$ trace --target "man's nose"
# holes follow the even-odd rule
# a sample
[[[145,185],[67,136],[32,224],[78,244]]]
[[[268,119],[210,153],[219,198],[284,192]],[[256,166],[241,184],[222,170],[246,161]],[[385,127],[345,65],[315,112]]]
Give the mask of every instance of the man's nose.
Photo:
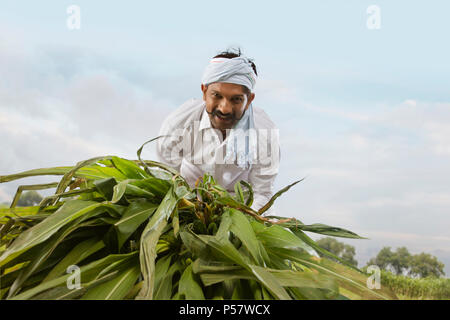
[[[218,109],[221,113],[225,115],[232,114],[233,110],[231,103],[226,99],[222,99],[219,104]]]

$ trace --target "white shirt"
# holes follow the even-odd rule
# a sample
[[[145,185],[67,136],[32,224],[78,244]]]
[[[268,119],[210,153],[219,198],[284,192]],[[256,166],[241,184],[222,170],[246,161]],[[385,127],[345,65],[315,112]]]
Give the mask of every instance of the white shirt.
[[[206,110],[205,102],[197,99],[190,99],[173,112],[163,121],[159,135],[168,136],[157,140],[157,155],[158,161],[167,164],[179,172],[193,188],[197,179],[207,172],[212,175],[218,184],[227,189],[230,193],[234,195],[234,186],[238,181],[243,180],[251,184],[254,192],[254,200],[251,209],[258,210],[268,202],[273,194],[273,184],[278,173],[280,154],[278,130],[265,112],[260,108],[253,106],[254,122],[258,140],[257,162],[253,164],[249,171],[241,168],[235,163],[226,163],[222,160],[225,156],[227,137],[224,142],[222,134],[219,130],[213,128]],[[263,214],[266,215],[275,215],[273,207]]]

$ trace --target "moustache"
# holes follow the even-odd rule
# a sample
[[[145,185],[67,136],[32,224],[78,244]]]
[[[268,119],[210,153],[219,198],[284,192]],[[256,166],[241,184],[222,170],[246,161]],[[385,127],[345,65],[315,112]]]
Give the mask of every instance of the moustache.
[[[213,116],[217,116],[224,119],[235,121],[242,119],[245,113],[245,110],[244,112],[240,118],[237,118],[234,113],[224,114],[221,112],[216,108],[211,112],[209,112],[206,110],[207,113]]]

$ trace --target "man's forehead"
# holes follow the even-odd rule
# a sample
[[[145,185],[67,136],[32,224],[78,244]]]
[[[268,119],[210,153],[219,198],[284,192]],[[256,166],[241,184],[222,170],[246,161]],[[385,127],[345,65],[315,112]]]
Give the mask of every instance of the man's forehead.
[[[212,83],[208,85],[208,88],[212,91],[210,92],[215,92],[224,94],[235,95],[245,95],[244,87],[242,85],[230,83],[220,82],[216,82],[218,83]]]

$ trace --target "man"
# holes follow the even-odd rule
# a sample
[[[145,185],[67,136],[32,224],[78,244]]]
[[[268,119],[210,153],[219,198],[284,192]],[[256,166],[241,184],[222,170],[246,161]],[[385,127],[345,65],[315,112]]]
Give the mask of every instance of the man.
[[[203,74],[201,88],[203,100],[191,99],[169,115],[162,125],[157,145],[157,153],[158,161],[168,164],[179,172],[193,188],[198,178],[207,172],[213,176],[217,182],[233,194],[235,184],[242,179],[252,185],[254,193],[253,209],[258,210],[268,202],[273,194],[273,184],[278,172],[280,153],[277,128],[262,109],[251,106],[255,96],[254,90],[257,74],[256,67],[252,61],[238,53],[225,51],[211,59]],[[274,214],[272,208],[264,214]]]

